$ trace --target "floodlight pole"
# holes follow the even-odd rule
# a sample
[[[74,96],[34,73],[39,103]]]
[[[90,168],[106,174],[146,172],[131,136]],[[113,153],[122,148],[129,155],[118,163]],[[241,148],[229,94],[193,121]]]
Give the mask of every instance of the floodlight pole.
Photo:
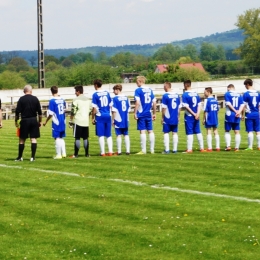
[[[44,53],[43,34],[43,27],[42,8],[42,0],[37,0],[37,11],[38,17],[37,15],[38,35],[38,88],[44,88],[45,86],[45,78],[44,59]]]

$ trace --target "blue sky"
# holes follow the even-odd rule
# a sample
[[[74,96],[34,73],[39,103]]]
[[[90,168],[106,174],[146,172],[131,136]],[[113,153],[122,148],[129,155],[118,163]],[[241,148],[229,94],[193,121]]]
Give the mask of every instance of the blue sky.
[[[203,0],[87,0],[42,0],[43,4],[44,38],[44,49],[69,48],[77,48],[89,46],[115,46],[129,44],[166,43],[177,40],[180,40],[209,35],[218,32],[222,32],[237,28],[235,24],[237,20],[237,16],[252,8],[260,8],[259,0],[221,0],[217,1]],[[37,49],[37,0],[0,0],[0,51],[21,50],[33,50]]]

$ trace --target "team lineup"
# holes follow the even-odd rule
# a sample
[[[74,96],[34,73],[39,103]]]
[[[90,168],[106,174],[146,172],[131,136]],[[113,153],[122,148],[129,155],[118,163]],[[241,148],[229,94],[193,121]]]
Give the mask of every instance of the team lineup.
[[[114,96],[113,100],[108,91],[102,89],[102,81],[97,79],[93,82],[95,90],[91,100],[84,95],[82,85],[74,86],[76,98],[72,102],[69,125],[73,129],[74,143],[74,153],[69,158],[78,158],[82,138],[85,156],[89,158],[89,119],[91,115],[91,121],[95,128],[100,150],[100,156],[122,155],[123,140],[125,145],[124,153],[130,156],[130,140],[128,132],[129,114],[131,108],[129,98],[122,93],[122,85],[118,84],[113,87]],[[191,81],[187,79],[184,83],[185,91],[182,96],[172,90],[170,82],[165,82],[161,108],[162,117],[161,121],[162,127],[164,148],[162,154],[178,153],[178,126],[180,119],[180,111],[184,109],[184,119],[187,142],[186,153],[192,153],[194,135],[196,135],[201,152],[220,151],[220,137],[218,131],[218,115],[219,107],[218,102],[213,95],[212,87],[205,88],[203,105],[197,92],[193,91]],[[242,95],[235,91],[235,86],[231,84],[227,86],[227,91],[224,96],[225,104],[225,151],[231,151],[231,136],[230,131],[234,131],[235,146],[233,151],[238,152],[241,142],[240,129],[241,120],[245,120],[245,127],[248,134],[248,146],[246,150],[253,150],[254,132],[257,140],[257,149],[260,150],[260,132],[259,117],[260,95],[253,87],[252,79],[246,79],[244,83],[246,90]],[[30,137],[31,145],[31,161],[35,161],[37,146],[37,140],[40,136],[40,128],[42,124],[42,112],[40,102],[37,97],[32,95],[32,88],[29,84],[24,89],[24,95],[18,100],[15,112],[15,126],[20,129],[19,134],[18,156],[15,161],[23,161],[23,154],[26,139]],[[134,93],[134,118],[137,122],[137,129],[140,133],[140,140],[141,148],[137,155],[143,155],[147,153],[147,132],[149,141],[149,153],[154,154],[155,136],[153,129],[153,122],[156,118],[156,99],[152,90],[145,85],[145,76],[138,76],[136,80],[137,87]],[[47,117],[43,125],[44,126],[52,119],[52,136],[55,141],[55,147],[56,155],[52,158],[61,159],[67,157],[64,138],[66,134],[66,118],[65,114],[66,102],[58,93],[58,87],[54,86],[50,89],[53,97],[50,99]],[[200,126],[200,114],[203,110],[202,124],[206,127],[206,136],[207,148],[205,148]],[[117,151],[113,153],[112,126],[115,130]],[[0,127],[2,127],[2,117],[0,113]],[[214,149],[212,135],[214,135],[215,143]],[[172,134],[172,146],[170,140]]]

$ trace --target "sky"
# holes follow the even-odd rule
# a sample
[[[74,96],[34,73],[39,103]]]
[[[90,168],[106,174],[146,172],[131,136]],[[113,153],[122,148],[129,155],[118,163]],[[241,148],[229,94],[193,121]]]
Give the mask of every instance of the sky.
[[[43,29],[44,49],[79,48],[93,46],[114,46],[138,44],[168,43],[173,41],[193,38],[223,32],[237,28],[235,25],[238,15],[243,14],[246,10],[260,7],[260,0],[220,0],[216,1],[210,0],[42,0],[43,6]],[[37,50],[37,0],[0,0],[0,51],[25,50]]]

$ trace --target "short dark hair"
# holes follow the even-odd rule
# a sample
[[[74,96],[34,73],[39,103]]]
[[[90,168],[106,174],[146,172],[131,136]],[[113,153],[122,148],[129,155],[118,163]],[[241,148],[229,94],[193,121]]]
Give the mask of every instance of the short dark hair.
[[[226,87],[229,88],[235,88],[233,84],[230,84]]]
[[[171,87],[171,83],[167,81],[163,84],[166,84],[170,89]]]
[[[95,85],[99,87],[99,89],[102,85],[102,80],[98,79],[95,79],[93,83],[94,85],[95,87]]]
[[[80,92],[80,94],[83,94],[83,86],[81,85],[76,85],[74,88],[76,92]]]
[[[50,90],[51,90],[52,94],[57,94],[58,92],[58,87],[56,86],[52,86]]]
[[[118,84],[114,86],[113,89],[113,90],[117,90],[115,89],[122,91],[122,85],[120,84]]]
[[[206,87],[205,90],[211,94],[213,93],[213,91],[211,87]]]
[[[186,80],[182,83],[187,84],[191,85],[191,80],[187,79],[189,80]]]
[[[253,85],[253,81],[251,79],[247,79],[244,81],[244,85],[254,86]]]

